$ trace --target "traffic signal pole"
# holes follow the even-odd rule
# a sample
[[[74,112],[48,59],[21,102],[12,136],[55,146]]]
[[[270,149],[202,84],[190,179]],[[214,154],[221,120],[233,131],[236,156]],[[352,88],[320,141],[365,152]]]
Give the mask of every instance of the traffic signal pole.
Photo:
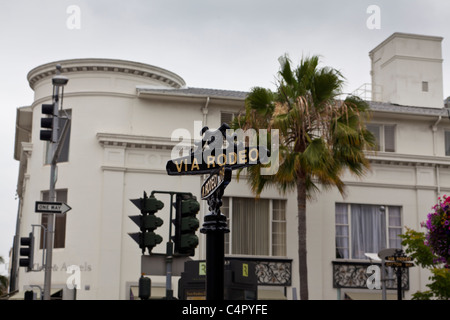
[[[56,192],[57,168],[57,161],[61,148],[59,145],[65,142],[59,137],[59,117],[60,97],[59,92],[62,87],[67,84],[68,79],[60,75],[61,73],[61,65],[56,65],[57,70],[56,75],[52,80],[53,86],[53,119],[52,136],[50,142],[50,152],[51,156],[50,177],[49,200],[51,202],[56,202]],[[44,281],[44,300],[50,300],[52,268],[52,258],[54,239],[54,222],[55,218],[54,214],[47,214],[46,249],[46,253]],[[65,133],[67,129],[67,126],[65,126]],[[65,137],[65,134],[60,136]]]
[[[52,271],[52,258],[54,235],[54,214],[47,214],[46,258],[46,263],[44,279],[44,300],[50,300],[51,281]],[[54,107],[54,114],[55,118],[53,131],[52,134],[53,135],[52,140],[50,143],[50,153],[53,159],[57,146],[59,125],[59,86],[54,86],[54,93],[53,97]],[[56,193],[55,189],[57,176],[56,175],[57,165],[56,161],[52,160],[50,170],[50,177],[49,200],[51,202],[56,202]]]

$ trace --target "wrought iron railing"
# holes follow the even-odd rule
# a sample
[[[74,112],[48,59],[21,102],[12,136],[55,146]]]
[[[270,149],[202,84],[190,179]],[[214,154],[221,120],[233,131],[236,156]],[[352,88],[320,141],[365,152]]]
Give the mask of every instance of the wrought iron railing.
[[[367,271],[369,266],[374,265],[379,266],[381,271],[381,263],[362,262],[342,261],[333,261],[333,288],[351,288],[368,289],[367,280],[371,273]],[[388,267],[386,270],[385,279],[391,279],[386,282],[386,289],[397,289],[397,279],[392,268]],[[409,269],[404,267],[402,275],[402,290],[409,290]]]
[[[258,281],[258,285],[271,286],[285,286],[283,287],[291,286],[292,282],[292,259],[271,258],[251,257],[226,257],[225,260],[243,260],[255,262],[255,270],[257,277]]]

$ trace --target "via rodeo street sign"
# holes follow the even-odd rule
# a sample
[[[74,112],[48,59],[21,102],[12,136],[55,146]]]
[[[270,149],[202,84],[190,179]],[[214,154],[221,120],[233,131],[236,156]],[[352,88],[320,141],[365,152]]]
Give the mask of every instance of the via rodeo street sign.
[[[194,175],[211,174],[218,171],[225,166],[233,170],[246,167],[257,164],[267,164],[270,160],[270,152],[263,146],[250,146],[246,147],[242,141],[236,141],[236,135],[226,136],[226,130],[231,128],[227,124],[223,124],[220,128],[215,131],[210,131],[208,127],[204,127],[201,133],[205,135],[200,142],[195,143],[195,149],[190,155],[167,161],[166,170],[168,175]],[[227,146],[223,147],[225,137]]]

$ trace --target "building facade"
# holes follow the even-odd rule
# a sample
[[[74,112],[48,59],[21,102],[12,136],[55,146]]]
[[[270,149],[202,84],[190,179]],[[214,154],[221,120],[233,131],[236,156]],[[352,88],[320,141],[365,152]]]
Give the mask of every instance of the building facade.
[[[242,92],[187,87],[183,79],[174,73],[157,67],[129,61],[101,59],[75,59],[46,64],[29,71],[28,80],[36,95],[31,106],[17,109],[15,157],[20,163],[17,191],[20,199],[18,219],[19,236],[26,236],[31,230],[31,225],[46,225],[45,216],[34,212],[34,203],[48,197],[50,171],[46,143],[39,140],[41,105],[52,101],[52,83],[56,64],[62,64],[62,72],[69,80],[64,93],[63,108],[72,119],[69,136],[58,164],[57,199],[70,205],[72,210],[56,219],[55,242],[53,254],[52,289],[67,299],[129,299],[135,296],[140,271],[141,251],[128,234],[137,231],[137,226],[128,217],[139,213],[129,200],[141,197],[143,192],[162,191],[190,192],[199,198],[203,176],[168,176],[165,167],[181,137],[190,136],[190,142],[198,138],[201,127],[217,128],[243,110],[246,93]],[[428,67],[430,61],[422,56],[429,42],[434,51],[430,56],[433,64],[442,63],[439,38],[399,34],[395,34],[371,52],[373,83],[385,93],[392,87],[388,80],[397,78],[379,73],[408,70],[410,76],[403,78],[413,86],[428,82],[424,99],[404,105],[392,98],[395,94],[377,96],[374,89],[371,105],[373,116],[369,128],[376,136],[379,142],[377,150],[367,151],[373,168],[362,180],[346,174],[347,195],[344,199],[336,190],[321,193],[307,205],[307,229],[309,288],[311,299],[338,299],[382,296],[379,291],[366,289],[367,267],[374,262],[367,259],[366,253],[375,253],[384,248],[400,247],[398,236],[406,227],[418,229],[438,196],[450,191],[450,123],[442,95],[442,67]],[[226,190],[222,210],[227,216],[231,233],[226,237],[225,250],[227,257],[248,259],[255,262],[259,285],[258,297],[296,299],[299,285],[297,255],[297,203],[295,194],[282,194],[276,189],[265,190],[257,201],[246,183],[245,175],[238,180],[234,177]],[[25,272],[24,268],[16,268],[15,277],[19,293],[35,285],[43,286],[44,272]],[[428,274],[415,266],[405,277],[406,298],[416,291],[425,289]],[[163,237],[163,243],[154,249],[154,253],[164,253],[169,231],[169,198],[162,194],[156,197],[165,203],[165,208],[156,214],[165,221],[158,231]],[[420,44],[420,57],[411,58],[415,52],[398,52],[387,58],[397,41],[407,48]],[[152,292],[164,296],[165,277],[150,275],[152,279]],[[42,233],[36,231],[35,265],[40,267],[42,254]],[[70,291],[67,284],[73,273],[71,266],[78,266],[80,287]],[[193,260],[205,260],[205,236],[199,233],[199,245]],[[208,209],[205,201],[201,201],[200,224]],[[413,68],[431,72],[417,80]],[[177,277],[173,277],[172,285],[177,295]],[[410,67],[395,67],[410,61]],[[409,91],[398,90],[403,96]]]

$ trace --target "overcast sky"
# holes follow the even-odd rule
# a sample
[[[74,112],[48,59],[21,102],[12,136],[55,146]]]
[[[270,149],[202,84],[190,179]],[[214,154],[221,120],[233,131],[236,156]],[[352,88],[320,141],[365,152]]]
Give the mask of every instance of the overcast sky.
[[[7,260],[15,229],[17,210],[16,192],[18,164],[13,158],[16,108],[33,103],[33,93],[28,84],[26,76],[30,70],[42,64],[58,60],[76,58],[115,58],[146,63],[167,69],[181,76],[189,87],[196,87],[248,91],[254,86],[274,87],[274,78],[278,68],[278,57],[287,52],[295,64],[304,55],[321,55],[323,64],[339,69],[347,79],[345,92],[351,92],[370,80],[370,60],[367,53],[394,32],[414,33],[445,37],[442,46],[444,62],[444,97],[450,96],[450,65],[447,59],[450,55],[450,0],[317,0],[313,1],[293,0],[124,0],[0,0],[0,105],[1,109],[0,124],[0,168],[1,172],[0,195],[0,255]],[[371,5],[378,5],[380,20],[373,21],[374,11],[367,12]],[[79,14],[71,8],[79,9]]]

